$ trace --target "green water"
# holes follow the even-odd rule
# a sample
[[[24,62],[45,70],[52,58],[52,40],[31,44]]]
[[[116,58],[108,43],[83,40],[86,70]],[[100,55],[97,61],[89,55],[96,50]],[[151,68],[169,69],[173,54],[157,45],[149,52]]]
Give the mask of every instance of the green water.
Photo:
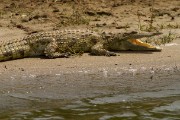
[[[9,112],[1,113],[0,115],[0,119],[3,120],[7,120],[5,119],[12,120],[65,120],[63,119],[72,120],[143,120],[179,120],[180,118],[180,96],[176,94],[176,96],[157,98],[144,98],[140,100],[136,99],[132,100],[123,100],[119,102],[115,103],[109,99],[109,101],[108,102],[107,98],[111,98],[111,96],[99,98],[86,99],[62,106],[58,106],[57,108],[43,109],[30,110],[30,111],[26,110],[26,111]],[[97,101],[102,100],[101,103]],[[118,97],[113,96],[113,97],[118,98]]]

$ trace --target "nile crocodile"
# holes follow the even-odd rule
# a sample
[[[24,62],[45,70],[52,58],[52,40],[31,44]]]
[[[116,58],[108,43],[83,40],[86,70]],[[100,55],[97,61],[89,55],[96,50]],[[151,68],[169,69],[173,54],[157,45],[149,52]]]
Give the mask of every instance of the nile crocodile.
[[[79,29],[69,30],[63,29],[65,30],[60,30],[48,32],[36,33],[29,35],[28,35],[21,39],[2,42],[0,45],[0,61],[12,60],[15,59],[29,57],[33,57],[43,55],[49,58],[67,57],[74,54],[88,52],[93,55],[115,56],[117,54],[116,53],[112,51],[124,50],[145,50],[160,51],[161,49],[147,43],[145,43],[137,39],[139,39],[145,37],[149,37],[161,34],[159,33],[140,33],[133,31],[132,32],[116,33],[96,32],[91,30],[85,29],[77,30]]]

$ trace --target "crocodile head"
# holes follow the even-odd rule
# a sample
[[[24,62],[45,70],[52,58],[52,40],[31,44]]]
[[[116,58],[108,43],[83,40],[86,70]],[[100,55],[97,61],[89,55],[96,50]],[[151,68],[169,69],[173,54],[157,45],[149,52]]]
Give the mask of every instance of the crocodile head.
[[[115,34],[113,35],[114,37],[108,42],[109,46],[108,45],[109,49],[117,51],[115,50],[138,50],[136,51],[140,50],[145,51],[147,50],[152,51],[161,51],[162,49],[158,47],[152,45],[144,42],[139,39],[146,37],[150,37],[162,34],[163,33],[149,33],[143,32],[145,33],[140,33],[133,31],[134,32],[124,33]]]

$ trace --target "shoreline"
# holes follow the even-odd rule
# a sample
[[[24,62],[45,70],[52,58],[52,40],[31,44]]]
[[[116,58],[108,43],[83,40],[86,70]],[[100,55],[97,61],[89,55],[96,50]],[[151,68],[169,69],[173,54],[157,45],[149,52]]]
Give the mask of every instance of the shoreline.
[[[50,59],[34,58],[27,58],[4,62],[1,62],[0,67],[0,78],[1,76],[0,87],[1,95],[8,95],[12,94],[14,95],[18,94],[22,92],[21,96],[26,96],[26,95],[37,98],[60,99],[69,99],[89,97],[108,93],[109,94],[118,92],[122,91],[127,88],[131,90],[128,92],[145,91],[150,91],[154,89],[158,89],[162,86],[166,86],[171,84],[170,78],[177,75],[180,71],[180,57],[179,55],[180,49],[178,45],[169,47],[165,46],[164,47],[162,52],[145,53],[129,52],[117,53],[120,55],[115,57],[97,56],[89,56],[87,53],[79,57]],[[42,93],[45,95],[39,94],[43,91],[49,91],[49,93]],[[171,53],[176,52],[176,55]],[[177,39],[176,43],[179,44]],[[32,93],[32,96],[29,94]],[[175,80],[177,82],[179,81]]]
[[[11,61],[1,62],[0,65],[0,107],[2,112],[13,109],[17,110],[43,108],[48,108],[67,105],[68,104],[82,99],[93,98],[102,96],[106,96],[118,94],[124,94],[140,92],[160,91],[166,88],[164,87],[170,86],[174,84],[179,84],[180,72],[180,46],[179,48],[180,43],[179,38],[173,42],[177,44],[172,44],[164,46],[162,52],[145,52],[127,51],[119,52],[117,56],[112,57],[100,56],[91,56],[87,54],[83,54],[83,56],[79,56],[68,58],[47,59],[39,58],[29,58],[19,59]],[[171,89],[177,89],[176,87]]]

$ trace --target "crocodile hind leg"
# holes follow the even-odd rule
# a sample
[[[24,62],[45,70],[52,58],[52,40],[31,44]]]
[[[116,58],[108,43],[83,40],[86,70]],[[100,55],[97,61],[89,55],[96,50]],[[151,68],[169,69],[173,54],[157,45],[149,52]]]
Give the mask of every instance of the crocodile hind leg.
[[[102,56],[100,55],[109,56],[116,56],[116,53],[108,51],[109,50],[104,49],[103,44],[101,43],[96,43],[91,49],[91,54],[93,55],[97,55]]]
[[[68,53],[62,53],[57,51],[58,47],[58,44],[57,44],[55,39],[52,39],[52,40],[46,47],[44,52],[46,57],[47,56],[49,58],[57,58],[68,57],[71,55]]]

